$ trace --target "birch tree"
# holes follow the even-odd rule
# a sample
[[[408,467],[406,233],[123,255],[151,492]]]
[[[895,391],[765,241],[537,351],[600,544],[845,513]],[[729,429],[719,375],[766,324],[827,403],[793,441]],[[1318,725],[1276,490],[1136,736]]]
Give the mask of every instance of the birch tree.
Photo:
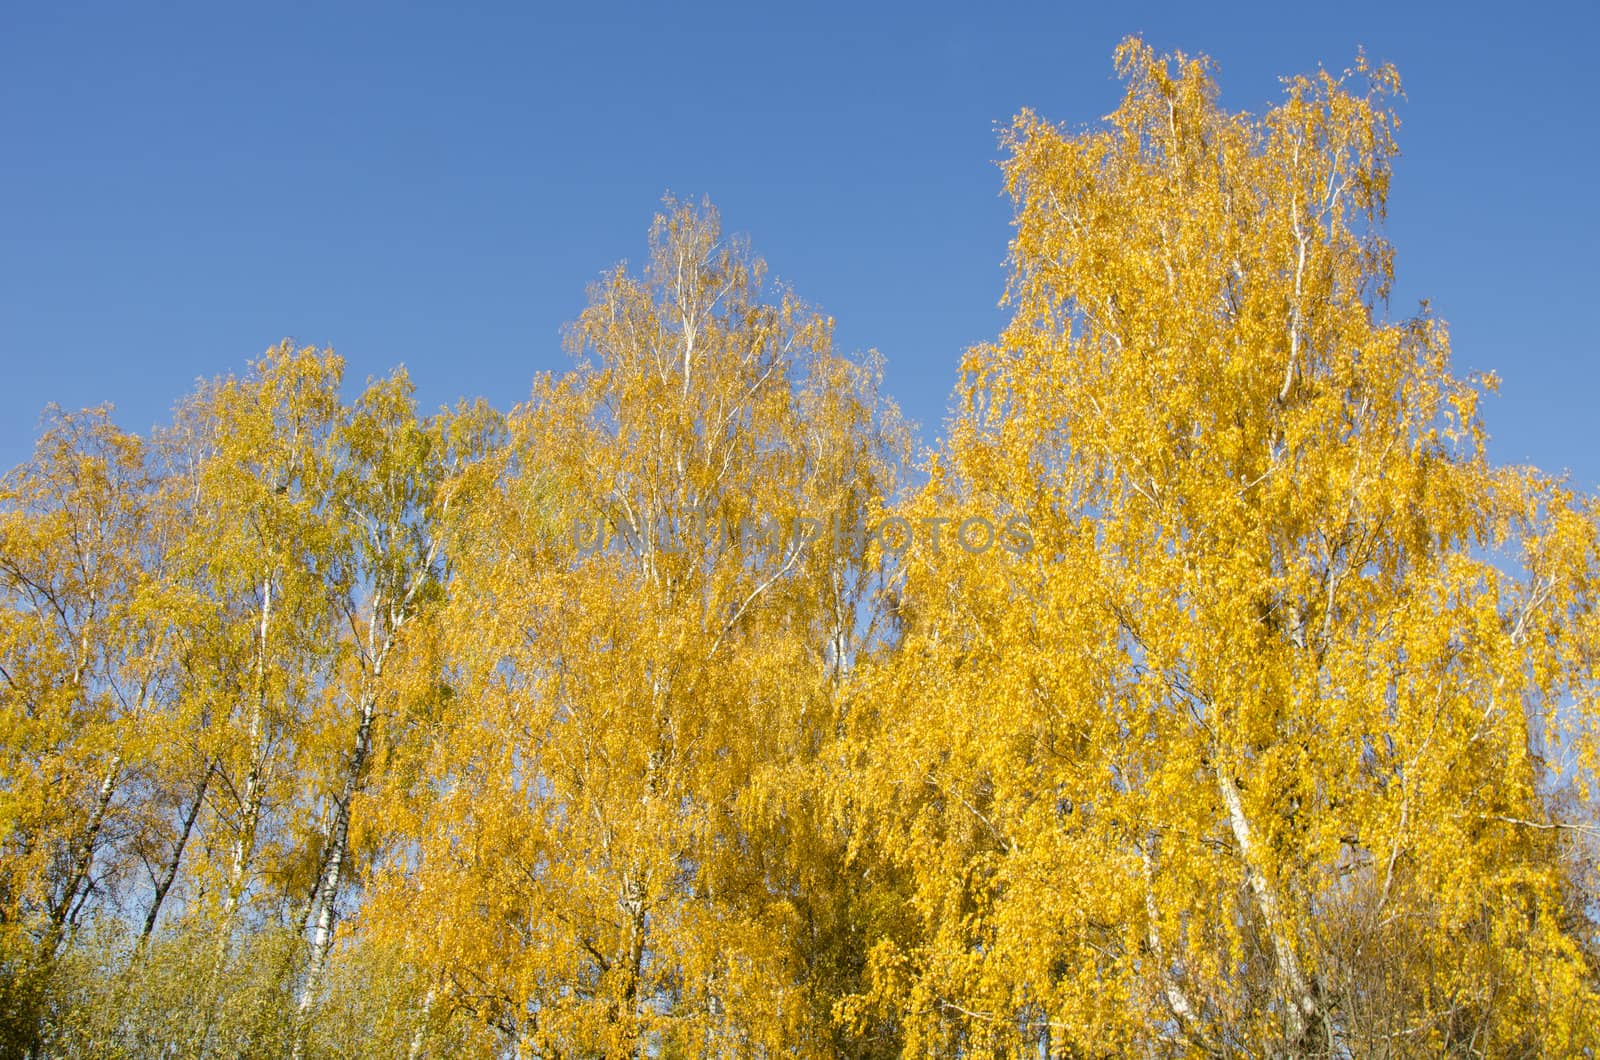
[[[212,962],[202,981],[190,1046],[199,1052],[226,1047],[215,1022],[239,1007],[228,1000],[236,937],[242,933],[250,948],[282,928],[296,897],[289,883],[305,854],[294,828],[307,719],[327,685],[338,642],[328,587],[345,579],[341,528],[332,498],[342,362],[330,352],[284,343],[268,351],[245,376],[205,383],[180,407],[169,443],[192,501],[180,575],[193,600],[188,624],[196,636],[195,680],[204,703],[197,741],[198,757],[207,773],[206,814],[190,875],[185,930],[207,940]],[[273,990],[287,989],[288,957],[268,961],[280,971]],[[267,945],[286,954],[281,938]]]
[[[333,485],[336,509],[345,534],[343,576],[328,586],[347,650],[327,694],[332,757],[321,798],[321,821],[312,844],[318,864],[301,917],[310,936],[307,963],[297,1000],[293,1055],[305,1055],[308,1033],[327,970],[342,890],[349,884],[356,841],[365,831],[376,851],[386,847],[389,830],[377,822],[360,822],[354,817],[373,783],[376,752],[386,760],[405,752],[395,745],[406,731],[404,724],[378,729],[411,700],[432,695],[437,683],[436,655],[427,650],[429,636],[412,637],[416,625],[428,621],[445,594],[444,532],[470,462],[483,459],[493,448],[498,417],[484,405],[464,405],[455,413],[420,419],[409,380],[403,372],[372,383],[342,418],[335,441],[338,468]]]
[[[541,379],[531,402],[514,414],[499,488],[463,521],[451,607],[453,692],[413,805],[418,865],[392,875],[377,908],[424,924],[401,933],[451,1006],[468,1008],[516,1054],[536,1055],[739,1054],[785,1042],[815,1052],[829,1040],[827,1006],[804,990],[798,898],[788,877],[785,829],[758,797],[766,770],[811,757],[834,722],[828,667],[859,633],[854,620],[840,628],[837,608],[852,608],[865,550],[850,542],[796,540],[796,520],[839,510],[850,517],[881,502],[895,438],[883,429],[874,373],[831,352],[828,322],[784,291],[766,301],[763,268],[738,241],[724,241],[714,213],[672,203],[656,224],[643,278],[619,268],[598,284],[571,340],[587,360],[562,380]]]
[[[1102,127],[1071,133],[1024,112],[1008,135],[1004,174],[1015,204],[1009,326],[964,361],[960,414],[911,516],[1024,518],[1035,547],[1027,554],[922,551],[910,558],[901,649],[861,678],[854,745],[861,765],[850,806],[877,817],[879,842],[915,881],[916,933],[881,944],[860,1010],[898,1019],[912,1054],[997,1055],[1025,1046],[1046,1053],[1365,1055],[1461,1053],[1571,1055],[1596,1045],[1593,926],[1571,900],[1565,856],[1594,820],[1562,814],[1556,790],[1594,761],[1595,508],[1551,479],[1487,460],[1478,404],[1494,380],[1452,375],[1446,327],[1427,312],[1391,318],[1392,253],[1381,234],[1394,142],[1394,71],[1369,64],[1287,80],[1283,102],[1259,117],[1222,110],[1206,60],[1160,56],[1135,39],[1117,53],[1126,96]]]
[[[175,634],[152,589],[151,569],[163,547],[152,527],[154,502],[146,449],[140,440],[116,428],[104,408],[71,415],[52,409],[33,458],[0,481],[0,822],[0,995],[8,1047],[29,1047],[27,1014],[38,1000],[37,987],[77,927],[122,890],[143,825],[128,793],[144,780],[154,748],[146,730],[166,703]]]

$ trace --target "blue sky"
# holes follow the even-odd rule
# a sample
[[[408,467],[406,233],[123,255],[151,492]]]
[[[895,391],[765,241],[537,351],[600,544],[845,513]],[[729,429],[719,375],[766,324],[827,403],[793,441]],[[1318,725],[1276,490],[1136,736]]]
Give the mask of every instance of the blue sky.
[[[506,408],[526,395],[534,372],[567,366],[559,332],[583,305],[586,285],[617,259],[641,260],[649,221],[664,191],[710,199],[798,293],[837,318],[840,345],[888,356],[887,385],[930,440],[938,434],[962,349],[997,333],[1010,206],[1001,196],[995,130],[1024,105],[1068,124],[1093,122],[1116,106],[1110,52],[1127,33],[1216,59],[1226,105],[1258,111],[1277,99],[1279,75],[1347,65],[1358,48],[1398,65],[1407,90],[1388,232],[1398,251],[1397,311],[1425,296],[1451,325],[1458,370],[1497,370],[1504,389],[1485,409],[1497,458],[1568,470],[1585,489],[1600,486],[1600,448],[1593,439],[1600,370],[1594,326],[1597,131],[1590,57],[1600,18],[1590,6],[1452,4],[1395,11],[1383,5],[908,5],[487,5],[221,4],[115,5],[10,3],[0,23],[0,465],[24,458],[46,401],[77,407],[113,400],[123,425],[144,432],[200,377],[236,370],[282,336],[337,348],[356,381],[404,362],[429,406],[479,394]]]

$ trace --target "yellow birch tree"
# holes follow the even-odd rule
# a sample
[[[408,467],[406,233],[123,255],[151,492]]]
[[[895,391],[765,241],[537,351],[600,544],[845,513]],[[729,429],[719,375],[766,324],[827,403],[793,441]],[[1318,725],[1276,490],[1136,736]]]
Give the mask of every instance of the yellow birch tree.
[[[860,679],[852,743],[859,767],[843,804],[876,819],[881,847],[915,879],[916,934],[874,952],[874,986],[846,1012],[899,1020],[911,1055],[1346,1055],[1580,1055],[1599,1035],[1593,927],[1572,897],[1567,856],[1595,822],[1558,813],[1562,784],[1594,781],[1596,528],[1594,508],[1531,470],[1495,468],[1486,458],[1478,401],[1493,381],[1451,375],[1445,326],[1429,315],[1388,316],[1392,255],[1380,232],[1393,154],[1395,72],[1375,65],[1287,80],[1283,102],[1259,117],[1222,110],[1209,63],[1127,41],[1116,55],[1127,94],[1103,127],[1071,134],[1025,112],[1010,131],[1004,173],[1015,204],[1010,325],[964,362],[960,416],[909,516],[1022,518],[1034,547],[1026,554],[922,549],[908,563],[904,642]]]
[[[459,521],[449,616],[452,691],[409,805],[415,859],[395,865],[371,912],[434,978],[433,1013],[467,1009],[516,1055],[740,1055],[782,1047],[823,1055],[829,1047],[828,1001],[810,991],[804,957],[814,918],[795,863],[811,821],[778,813],[761,794],[804,775],[783,769],[814,757],[836,722],[831,676],[855,658],[873,585],[861,538],[824,529],[829,517],[864,518],[889,490],[898,429],[877,393],[875,370],[832,353],[829,323],[784,292],[766,302],[763,266],[737,241],[723,240],[715,213],[669,202],[652,233],[650,262],[642,279],[619,268],[600,283],[572,332],[572,347],[589,358],[563,380],[541,379],[531,402],[514,413],[497,488]]]

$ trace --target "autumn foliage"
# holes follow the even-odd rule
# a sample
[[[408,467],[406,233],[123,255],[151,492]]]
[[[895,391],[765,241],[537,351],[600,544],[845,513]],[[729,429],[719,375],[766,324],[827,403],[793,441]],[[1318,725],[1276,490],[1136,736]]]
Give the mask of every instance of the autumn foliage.
[[[829,319],[777,285],[709,207],[667,202],[642,272],[608,272],[568,334],[576,365],[505,414],[479,401],[425,415],[403,370],[352,393],[333,352],[279,344],[241,375],[202,383],[149,438],[120,429],[105,409],[48,412],[33,457],[0,482],[0,1054],[26,1056],[910,1057],[1591,1055],[1599,1048],[1600,504],[1539,470],[1490,463],[1479,408],[1494,379],[1453,376],[1442,322],[1390,314],[1392,254],[1381,233],[1395,134],[1395,72],[1376,65],[1288,80],[1282,103],[1261,117],[1222,110],[1209,64],[1131,41],[1116,54],[1126,97],[1100,126],[1072,133],[1025,112],[1007,132],[1004,178],[1015,205],[1007,328],[964,360],[947,437],[918,463],[875,359],[836,352]]]

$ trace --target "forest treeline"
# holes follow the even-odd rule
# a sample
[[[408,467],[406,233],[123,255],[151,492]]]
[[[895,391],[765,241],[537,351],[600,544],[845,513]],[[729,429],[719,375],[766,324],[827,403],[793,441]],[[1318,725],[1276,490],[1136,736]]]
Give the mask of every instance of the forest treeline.
[[[402,370],[351,393],[333,352],[279,344],[241,374],[199,384],[147,438],[121,429],[105,409],[47,413],[33,456],[0,483],[0,1051],[24,1057],[605,1057],[1580,1056],[1600,1049],[1597,829],[1600,506],[1555,476],[1489,461],[1478,404],[1494,380],[1452,375],[1445,327],[1430,315],[1390,316],[1391,250],[1380,234],[1394,148],[1394,71],[1373,65],[1287,80],[1282,103],[1259,117],[1223,110],[1209,64],[1128,41],[1116,54],[1126,96],[1104,123],[1072,132],[1024,112],[1005,135],[1004,181],[1016,207],[1006,329],[964,358],[945,439],[918,460],[874,358],[836,353],[828,319],[774,282],[710,207],[669,201],[651,232],[648,264],[606,274],[568,335],[576,363],[507,413],[478,401],[426,415]],[[761,524],[817,533],[708,532]]]

